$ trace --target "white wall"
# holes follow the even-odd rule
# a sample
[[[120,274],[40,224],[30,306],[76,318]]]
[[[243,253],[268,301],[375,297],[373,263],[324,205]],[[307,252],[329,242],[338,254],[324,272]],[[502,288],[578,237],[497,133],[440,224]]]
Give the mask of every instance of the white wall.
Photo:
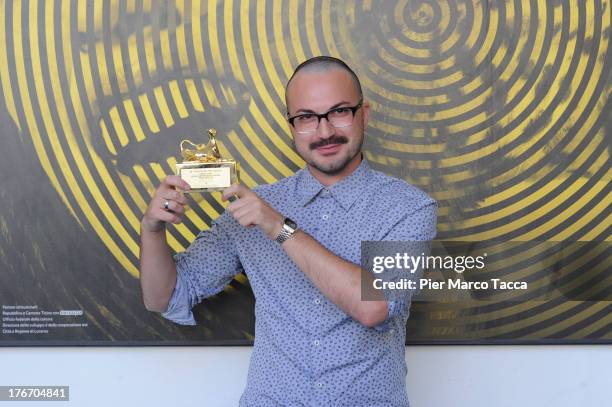
[[[236,406],[245,382],[251,347],[174,347],[76,348],[57,347],[53,348],[0,348],[0,385],[70,385],[70,402],[15,402],[18,407],[50,405],[55,406],[63,405],[92,407],[123,406],[171,407],[178,406]],[[559,407],[612,407],[612,346],[576,346],[413,346],[407,348],[408,378],[408,390],[413,407],[506,407],[554,406]],[[9,406],[8,402],[0,402],[0,407]]]

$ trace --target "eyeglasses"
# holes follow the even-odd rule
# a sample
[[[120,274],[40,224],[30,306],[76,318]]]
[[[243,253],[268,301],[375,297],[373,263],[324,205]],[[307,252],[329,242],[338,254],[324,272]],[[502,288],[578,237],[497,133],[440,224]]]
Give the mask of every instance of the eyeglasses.
[[[296,133],[311,133],[317,130],[321,119],[325,118],[333,127],[338,128],[348,127],[352,125],[355,113],[362,106],[363,100],[362,99],[354,106],[344,106],[332,109],[323,114],[311,113],[307,113],[293,116],[288,118],[289,123],[294,127]]]

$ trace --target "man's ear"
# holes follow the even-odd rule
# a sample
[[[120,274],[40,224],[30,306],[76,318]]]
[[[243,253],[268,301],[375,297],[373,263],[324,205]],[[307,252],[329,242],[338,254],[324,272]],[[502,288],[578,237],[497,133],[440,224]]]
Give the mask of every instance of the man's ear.
[[[362,103],[363,117],[363,125],[364,129],[366,128],[369,120],[370,112],[370,104],[368,100],[364,99]]]

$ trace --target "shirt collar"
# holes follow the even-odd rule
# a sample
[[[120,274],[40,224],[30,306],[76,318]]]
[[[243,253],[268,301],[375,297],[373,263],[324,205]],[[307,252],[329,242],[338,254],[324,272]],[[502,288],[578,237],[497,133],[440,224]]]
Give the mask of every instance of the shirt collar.
[[[365,157],[363,157],[361,163],[353,173],[335,184],[327,188],[334,199],[347,211],[362,193],[367,184],[371,170]],[[311,173],[306,166],[299,173],[297,185],[297,192],[300,204],[304,206],[314,200],[321,192],[325,187]]]

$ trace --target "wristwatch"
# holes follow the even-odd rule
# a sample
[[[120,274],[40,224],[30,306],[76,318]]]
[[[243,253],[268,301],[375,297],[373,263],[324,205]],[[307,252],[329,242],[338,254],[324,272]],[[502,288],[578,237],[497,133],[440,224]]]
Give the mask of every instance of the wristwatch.
[[[284,243],[287,240],[298,230],[298,226],[294,221],[289,218],[285,218],[281,229],[275,240],[277,242],[280,244]]]

